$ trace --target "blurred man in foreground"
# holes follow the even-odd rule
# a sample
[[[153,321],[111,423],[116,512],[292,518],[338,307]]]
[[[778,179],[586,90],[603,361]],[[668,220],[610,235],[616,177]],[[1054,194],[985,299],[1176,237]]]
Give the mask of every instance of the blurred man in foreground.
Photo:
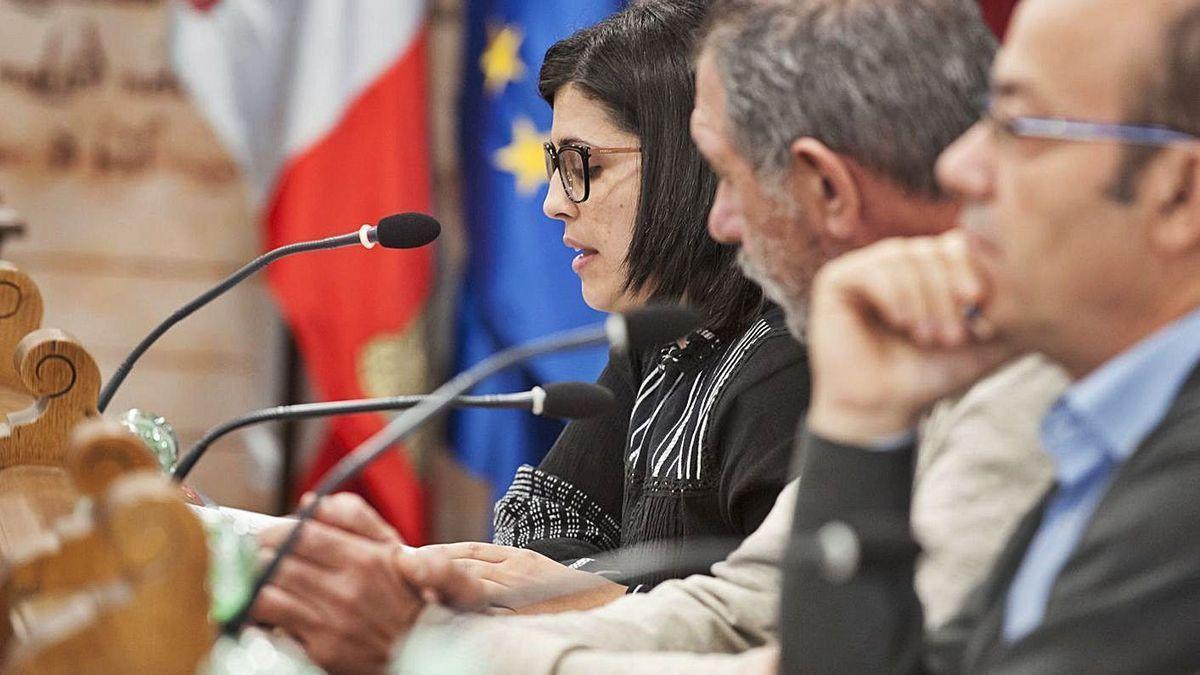
[[[1200,496],[1200,202],[1200,2],[1190,0],[1025,0],[995,66],[989,115],[944,154],[939,169],[943,183],[966,200],[962,231],[934,239],[889,241],[846,256],[823,269],[815,286],[809,343],[815,377],[795,523],[801,539],[829,522],[897,522],[896,532],[864,535],[864,545],[903,536],[912,464],[911,432],[921,410],[936,398],[972,382],[1014,352],[1037,349],[1061,362],[1076,380],[1043,420],[1041,440],[1054,465],[1056,485],[1022,523],[991,576],[937,640],[924,641],[909,557],[894,555],[868,560],[851,580],[837,583],[805,569],[790,570],[784,600],[785,672],[1194,672],[1200,664]]]

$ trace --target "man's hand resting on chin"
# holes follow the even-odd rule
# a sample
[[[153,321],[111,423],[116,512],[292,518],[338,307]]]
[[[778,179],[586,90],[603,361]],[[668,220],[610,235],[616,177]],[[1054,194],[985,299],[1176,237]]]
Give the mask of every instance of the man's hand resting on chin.
[[[940,236],[889,239],[847,254],[827,264],[815,279],[810,313],[808,342],[813,370],[813,397],[807,421],[808,429],[832,441],[865,446],[902,435],[914,427],[920,414],[937,400],[966,387],[1014,355],[987,320],[988,281],[974,265],[961,232],[953,231]]]

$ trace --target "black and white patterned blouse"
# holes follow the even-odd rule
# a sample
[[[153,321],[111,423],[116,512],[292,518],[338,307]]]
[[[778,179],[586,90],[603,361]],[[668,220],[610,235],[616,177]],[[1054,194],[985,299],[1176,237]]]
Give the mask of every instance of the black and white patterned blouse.
[[[495,505],[495,543],[529,548],[584,569],[593,569],[592,556],[639,543],[634,575],[617,574],[632,587],[643,589],[665,579],[704,571],[760,525],[789,476],[794,433],[808,403],[809,375],[805,351],[787,332],[780,309],[771,306],[741,335],[724,341],[705,331],[693,332],[682,349],[675,344],[631,361],[613,356],[599,380],[617,396],[617,408],[604,417],[570,423],[538,468],[522,465],[506,495]],[[706,556],[677,557],[696,538],[725,540],[724,546],[706,547]]]

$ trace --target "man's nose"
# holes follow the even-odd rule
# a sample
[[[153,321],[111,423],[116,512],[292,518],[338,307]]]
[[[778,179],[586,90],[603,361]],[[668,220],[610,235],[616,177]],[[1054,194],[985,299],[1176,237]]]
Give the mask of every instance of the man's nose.
[[[970,201],[987,201],[991,196],[993,185],[993,166],[994,146],[991,132],[986,121],[981,121],[976,124],[943,151],[937,163],[936,174],[940,185],[951,194]]]
[[[708,230],[712,238],[720,243],[733,244],[740,243],[743,235],[743,217],[738,200],[734,197],[733,192],[725,181],[720,181],[708,218]]]

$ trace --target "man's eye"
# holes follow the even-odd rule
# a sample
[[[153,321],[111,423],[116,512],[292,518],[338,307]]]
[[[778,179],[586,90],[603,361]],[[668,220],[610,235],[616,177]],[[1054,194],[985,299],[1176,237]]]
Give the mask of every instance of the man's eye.
[[[1010,139],[1019,136],[1019,126],[1016,120],[1009,118],[1000,118],[997,123],[997,127],[1001,137],[1008,138]]]

